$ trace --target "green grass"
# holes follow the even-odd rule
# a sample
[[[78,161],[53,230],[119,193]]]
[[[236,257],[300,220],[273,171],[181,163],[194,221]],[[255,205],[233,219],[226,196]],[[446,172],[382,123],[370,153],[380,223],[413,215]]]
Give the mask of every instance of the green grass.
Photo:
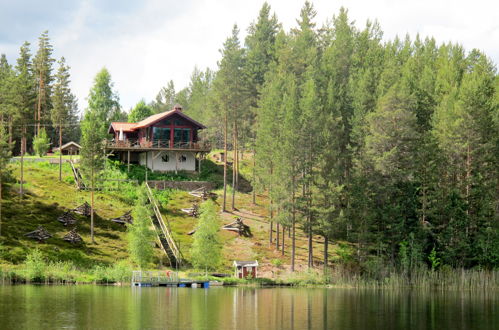
[[[36,248],[43,252],[48,261],[70,261],[77,267],[89,267],[99,264],[107,265],[128,257],[125,236],[125,228],[108,220],[121,215],[133,207],[111,193],[99,192],[95,195],[96,210],[95,227],[95,236],[96,244],[90,244],[90,219],[79,215],[74,215],[78,218],[77,231],[82,237],[84,242],[79,246],[74,246],[61,239],[70,229],[57,222],[57,217],[66,211],[74,208],[86,201],[90,202],[90,193],[76,190],[73,184],[68,183],[71,172],[68,164],[63,164],[63,182],[58,182],[58,166],[46,163],[25,163],[24,180],[25,195],[22,199],[19,193],[19,183],[11,184],[3,201],[3,213],[2,236],[0,240],[0,258],[5,262],[16,264],[23,262],[29,252]],[[25,236],[26,233],[36,229],[38,225],[42,225],[54,236],[43,243],[39,243]],[[20,174],[19,163],[11,164],[14,176],[19,180]]]

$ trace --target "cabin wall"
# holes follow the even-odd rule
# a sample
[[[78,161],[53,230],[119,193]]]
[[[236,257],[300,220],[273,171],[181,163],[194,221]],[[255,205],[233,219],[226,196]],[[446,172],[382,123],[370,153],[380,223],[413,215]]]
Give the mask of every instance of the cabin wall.
[[[153,152],[149,151],[147,154],[147,167],[154,171],[173,171],[177,170],[194,171],[196,170],[196,164],[195,153],[191,152],[183,152],[165,151],[161,151],[161,155],[158,156],[158,151]],[[146,152],[140,154],[140,164],[145,166],[146,162]],[[176,161],[176,157],[180,157],[185,156],[185,161]],[[153,154],[158,157],[153,160]],[[167,159],[169,161],[164,161]]]

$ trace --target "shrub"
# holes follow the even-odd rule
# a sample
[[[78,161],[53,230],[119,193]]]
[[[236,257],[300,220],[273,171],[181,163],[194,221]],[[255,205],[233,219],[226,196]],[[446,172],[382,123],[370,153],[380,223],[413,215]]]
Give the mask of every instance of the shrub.
[[[44,259],[43,255],[41,251],[37,249],[35,249],[27,255],[26,260],[24,265],[25,267],[26,280],[29,281],[42,282],[45,278],[45,272],[47,265]]]

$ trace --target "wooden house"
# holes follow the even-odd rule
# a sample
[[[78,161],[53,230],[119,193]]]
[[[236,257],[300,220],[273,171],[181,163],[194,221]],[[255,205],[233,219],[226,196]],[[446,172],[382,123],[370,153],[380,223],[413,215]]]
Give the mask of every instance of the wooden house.
[[[129,163],[135,163],[147,166],[150,170],[162,172],[183,170],[188,171],[200,170],[200,160],[202,156],[210,151],[209,146],[200,142],[199,137],[199,130],[206,128],[205,126],[184,114],[180,105],[176,105],[172,110],[153,115],[137,123],[112,122],[107,132],[113,136],[106,146],[106,150],[120,160]]]
[[[236,278],[256,278],[257,276],[258,261],[254,260],[256,261],[234,261],[235,275]]]
[[[63,155],[78,155],[80,151],[81,147],[81,146],[76,143],[72,141],[69,142],[61,146],[60,150]],[[55,148],[53,148],[52,151],[55,152],[59,151],[59,147]]]

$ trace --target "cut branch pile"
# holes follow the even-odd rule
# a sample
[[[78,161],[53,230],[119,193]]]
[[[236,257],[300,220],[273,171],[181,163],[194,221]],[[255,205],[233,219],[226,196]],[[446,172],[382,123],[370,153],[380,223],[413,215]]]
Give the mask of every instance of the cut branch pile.
[[[71,211],[67,211],[60,216],[58,217],[58,221],[62,223],[65,226],[72,225],[76,224],[77,220],[74,216]]]
[[[233,222],[222,227],[222,229],[238,232],[239,236],[251,237],[252,235],[249,226],[244,224],[241,218],[235,218],[237,219]]]
[[[91,206],[86,202],[84,203],[73,210],[75,213],[83,215],[87,217],[90,217],[91,215]]]
[[[111,219],[111,221],[124,225],[127,224],[132,224],[133,222],[133,218],[131,215],[131,211],[126,212],[126,213],[119,217]]]
[[[199,215],[199,208],[198,204],[194,204],[193,203],[192,208],[188,208],[182,209],[181,210],[189,215],[189,216],[197,218]]]
[[[42,226],[40,224],[37,229],[31,232],[25,234],[25,236],[26,236],[30,238],[35,239],[39,241],[43,241],[53,236]]]
[[[210,198],[216,198],[217,196],[216,194],[209,192],[203,187],[189,192],[189,194],[196,197],[201,198],[204,200],[206,200]]]
[[[76,228],[74,228],[66,234],[63,238],[63,240],[67,241],[73,244],[77,244],[82,242],[83,241],[81,236],[76,232]]]

